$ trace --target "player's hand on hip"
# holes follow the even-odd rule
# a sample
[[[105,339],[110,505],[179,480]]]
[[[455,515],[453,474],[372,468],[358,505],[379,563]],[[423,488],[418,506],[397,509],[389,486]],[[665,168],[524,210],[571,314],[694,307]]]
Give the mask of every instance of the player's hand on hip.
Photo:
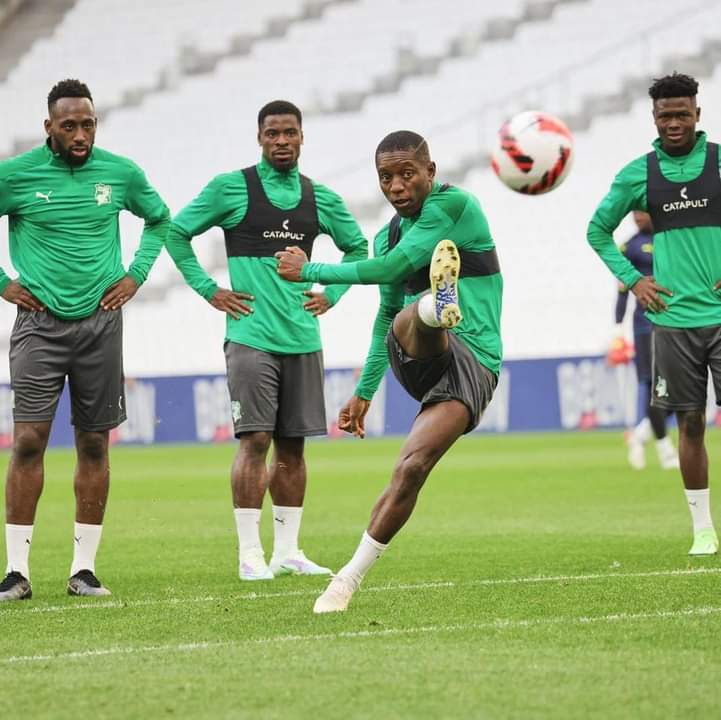
[[[658,284],[653,276],[645,276],[640,279],[630,288],[642,306],[652,312],[659,312],[667,309],[667,305],[661,296],[662,293],[670,297],[674,294],[666,288]]]
[[[275,253],[275,257],[278,259],[277,270],[278,274],[284,279],[289,281],[298,282],[302,281],[301,273],[303,265],[307,263],[308,259],[304,251],[296,246],[286,247],[286,250]]]
[[[332,306],[326,295],[322,292],[304,291],[304,295],[311,299],[304,303],[304,309],[309,312],[314,316],[319,316],[325,313]]]
[[[370,406],[370,401],[354,395],[340,411],[338,419],[338,428],[344,431],[352,434],[361,439],[365,437],[365,418]]]
[[[2,297],[9,302],[15,304],[24,309],[32,311],[44,311],[46,306],[16,280],[12,280],[5,288],[2,293]]]
[[[106,290],[100,302],[101,308],[106,311],[119,309],[131,299],[136,293],[139,287],[136,281],[131,276],[127,275]]]
[[[714,291],[718,293],[719,292],[721,292],[721,280],[720,280],[716,282],[714,286]]]
[[[241,315],[246,316],[254,312],[253,308],[247,304],[255,299],[254,296],[244,292],[238,292],[222,288],[219,288],[209,301],[210,304],[219,311],[229,314],[235,319],[239,319]]]

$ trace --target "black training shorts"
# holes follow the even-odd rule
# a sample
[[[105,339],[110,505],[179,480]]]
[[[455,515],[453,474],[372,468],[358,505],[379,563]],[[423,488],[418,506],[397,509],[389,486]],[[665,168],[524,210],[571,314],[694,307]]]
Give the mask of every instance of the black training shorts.
[[[679,411],[702,409],[706,407],[708,376],[710,370],[717,399],[717,404],[721,404],[721,324],[699,328],[687,329],[659,326],[653,326],[653,370],[652,405],[666,410]]]
[[[398,380],[410,395],[424,406],[450,400],[459,400],[469,409],[470,419],[466,432],[472,431],[480,422],[484,411],[491,400],[497,383],[497,377],[478,361],[466,345],[451,332],[448,333],[448,349],[440,356],[426,360],[415,359],[406,354],[391,329],[387,334],[386,339],[391,369]]]

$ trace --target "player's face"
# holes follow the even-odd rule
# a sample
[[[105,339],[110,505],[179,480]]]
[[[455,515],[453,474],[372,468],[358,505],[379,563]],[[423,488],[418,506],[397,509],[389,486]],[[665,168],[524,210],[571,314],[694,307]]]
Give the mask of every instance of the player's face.
[[[426,198],[431,191],[436,169],[434,162],[418,160],[413,150],[400,150],[379,153],[376,158],[376,166],[381,190],[389,202],[402,217],[413,217],[419,213]]]
[[[258,132],[258,142],[262,149],[262,155],[276,170],[285,171],[292,169],[297,164],[303,139],[303,133],[297,117],[291,114],[285,115],[269,115],[264,118],[263,123]]]
[[[700,118],[700,108],[696,107],[696,97],[680,97],[678,98],[667,98],[655,100],[653,106],[653,117],[664,150],[671,155],[677,155],[686,154],[691,151],[696,141],[695,130],[696,124]]]
[[[88,160],[94,143],[97,124],[97,120],[92,102],[86,98],[71,98],[59,98],[50,111],[50,116],[44,123],[46,132],[50,139],[51,149],[58,154],[69,164],[75,166],[81,166]]]

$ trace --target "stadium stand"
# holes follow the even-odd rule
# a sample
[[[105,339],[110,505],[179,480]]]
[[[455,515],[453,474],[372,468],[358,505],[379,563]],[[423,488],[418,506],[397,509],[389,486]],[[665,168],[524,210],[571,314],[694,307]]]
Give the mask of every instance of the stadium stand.
[[[719,137],[714,111],[721,95],[721,74],[714,71],[721,56],[721,4],[708,0],[680,6],[664,0],[583,0],[537,3],[514,0],[499,8],[466,0],[454,1],[452,11],[439,0],[351,0],[309,3],[297,0],[283,4],[282,18],[271,4],[247,3],[240,8],[229,0],[132,2],[78,0],[50,37],[38,40],[0,86],[0,104],[14,109],[0,117],[0,153],[15,152],[17,141],[41,140],[45,93],[60,76],[81,76],[90,86],[103,113],[98,144],[139,160],[175,212],[215,174],[257,161],[255,114],[262,103],[279,95],[298,103],[306,112],[302,171],[343,194],[370,237],[390,216],[378,192],[371,158],[378,139],[390,130],[408,126],[425,134],[443,177],[477,192],[491,221],[506,279],[504,332],[507,354],[513,357],[600,352],[609,338],[614,281],[585,243],[586,222],[616,173],[628,161],[647,150],[654,135],[646,89],[652,76],[674,69],[695,73],[701,80],[702,127]],[[186,288],[169,259],[163,255],[141,296],[126,311],[127,371],[137,374],[222,371],[222,319]],[[576,163],[565,185],[550,195],[534,198],[514,195],[498,182],[486,165],[499,122],[516,111],[536,107],[566,117],[576,130]],[[366,349],[377,293],[376,289],[355,287],[322,322],[328,366],[358,365]],[[223,249],[219,232],[194,240],[202,261],[223,281]],[[131,254],[140,224],[130,217],[123,219],[126,258]],[[330,242],[318,241],[317,258],[335,258]],[[0,322],[9,329],[13,309],[0,304]],[[8,266],[6,243],[0,245],[0,264]],[[89,47],[96,62],[86,62]]]

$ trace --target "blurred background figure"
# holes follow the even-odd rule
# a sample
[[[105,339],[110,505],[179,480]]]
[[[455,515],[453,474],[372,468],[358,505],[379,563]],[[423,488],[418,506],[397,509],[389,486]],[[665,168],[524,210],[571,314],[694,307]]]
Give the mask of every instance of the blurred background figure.
[[[623,322],[628,306],[629,293],[627,286],[620,284],[618,291],[615,309],[616,333],[607,357],[609,365],[626,364],[633,359],[637,373],[639,392],[645,411],[643,418],[628,434],[627,439],[629,464],[635,469],[643,469],[646,464],[645,445],[655,438],[659,463],[663,469],[679,469],[678,453],[667,433],[667,411],[650,405],[652,377],[651,356],[651,338],[652,324],[646,317],[643,307],[636,301],[633,317],[633,345],[624,337]],[[637,270],[647,276],[653,275],[653,229],[650,216],[646,212],[634,211],[632,216],[639,230],[620,247],[621,251]]]

